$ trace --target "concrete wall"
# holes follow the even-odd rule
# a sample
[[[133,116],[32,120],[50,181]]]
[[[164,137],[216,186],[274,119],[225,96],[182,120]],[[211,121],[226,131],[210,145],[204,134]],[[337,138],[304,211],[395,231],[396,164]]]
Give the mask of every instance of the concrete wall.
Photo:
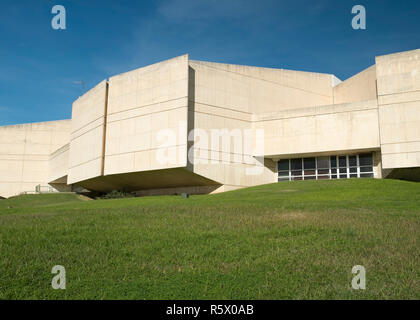
[[[369,100],[377,99],[376,80],[376,66],[374,65],[348,79],[340,83],[333,88],[333,98],[334,104],[338,104],[355,102]]]
[[[298,108],[303,107],[333,104],[332,91],[332,85],[336,78],[330,74],[326,74],[278,69],[225,64],[190,60],[190,65],[193,69],[201,71],[196,76],[196,101],[209,106],[220,106],[245,113],[260,113]]]
[[[188,55],[185,55],[112,77],[109,81],[109,97],[105,154],[105,175],[181,167],[186,167],[187,163],[188,80]]]
[[[5,197],[13,196],[25,191],[34,191],[37,185],[47,186],[50,154],[57,149],[61,147],[69,141],[71,120],[58,121],[35,123],[0,127],[0,196]]]
[[[193,61],[189,64],[193,71],[194,77],[193,91],[190,97],[191,107],[194,111],[194,128],[204,131],[207,141],[203,145],[200,133],[194,140],[194,172],[224,185],[219,191],[224,191],[246,186],[275,182],[277,178],[276,173],[276,165],[271,159],[264,159],[265,150],[257,150],[255,130],[253,135],[253,114],[275,109],[300,108],[307,105],[318,105],[332,102],[332,86],[333,76],[330,75],[271,69]],[[212,135],[215,129],[219,131],[223,137],[219,139],[218,145],[213,145],[214,139]],[[233,136],[235,131],[240,133],[242,139],[242,144],[239,149],[234,150],[241,142],[237,142]],[[223,138],[227,140],[230,147],[228,151],[223,149]],[[248,131],[250,136],[246,137]]]
[[[70,142],[69,165],[68,183],[71,184],[103,175],[104,130],[106,113],[107,93],[107,83],[105,80],[82,96],[73,103],[72,116],[72,130]]]
[[[259,142],[264,144],[264,152],[267,157],[280,157],[299,156],[307,154],[315,154],[332,153],[353,150],[380,149],[379,137],[377,100],[360,102],[327,106],[303,108],[259,115],[255,116],[254,129],[264,129],[265,137]]]
[[[49,184],[54,183],[67,183],[67,179],[69,167],[69,157],[70,145],[66,144],[52,153],[49,160],[48,182]]]
[[[420,166],[420,50],[413,50],[384,56],[376,57],[379,115],[383,169],[416,167]]]

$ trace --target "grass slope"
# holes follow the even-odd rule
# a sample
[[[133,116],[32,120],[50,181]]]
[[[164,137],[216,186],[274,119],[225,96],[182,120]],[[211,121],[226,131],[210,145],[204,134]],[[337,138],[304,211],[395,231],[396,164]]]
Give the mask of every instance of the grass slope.
[[[87,201],[70,194],[27,196],[0,201],[0,298],[9,299],[258,299],[420,299],[420,184],[394,180],[352,179],[336,181],[300,181],[259,186],[216,195],[191,196],[188,200],[173,196]],[[51,286],[51,268],[55,265],[65,265],[67,274],[67,290],[53,290]],[[355,264],[366,267],[366,290],[351,290],[352,268]]]

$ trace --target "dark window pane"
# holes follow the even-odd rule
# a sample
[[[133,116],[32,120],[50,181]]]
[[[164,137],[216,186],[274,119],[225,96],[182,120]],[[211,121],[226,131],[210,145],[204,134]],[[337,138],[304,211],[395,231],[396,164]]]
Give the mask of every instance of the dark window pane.
[[[296,170],[298,171],[293,171],[291,172],[292,176],[301,176],[302,175],[302,171],[300,170]]]
[[[280,177],[288,177],[289,175],[289,171],[281,171],[283,172],[279,172],[278,175]]]
[[[320,169],[328,169],[329,167],[329,157],[318,157],[317,160],[317,168]]]
[[[357,157],[355,156],[349,156],[349,166],[357,166]]]
[[[366,154],[360,154],[359,157],[359,165],[362,166],[369,166],[373,165],[373,160],[371,152]]]
[[[339,171],[340,174],[345,173],[347,173],[347,169],[345,168],[340,168]]]
[[[341,173],[339,177],[341,178],[339,179],[343,179],[347,178],[347,175],[341,175]]]
[[[306,176],[305,175],[304,180],[314,180],[317,178],[314,176]]]
[[[355,168],[349,168],[350,173],[357,173],[357,167]]]
[[[373,167],[369,166],[371,167],[360,167],[360,172],[373,172]]]
[[[298,159],[291,159],[291,169],[293,170],[297,170],[302,169],[302,159],[300,158]]]
[[[304,161],[304,169],[315,169],[315,158],[305,158],[303,159]]]
[[[319,178],[317,179],[322,180],[329,179],[329,175],[322,175],[317,177]]]
[[[330,159],[331,164],[331,168],[336,168],[337,166],[337,161],[336,156],[331,156]]]
[[[289,168],[289,160],[287,159],[282,159],[284,160],[279,160],[278,165],[278,171],[282,171],[287,170],[288,172]]]
[[[336,174],[332,174],[334,175],[331,175],[332,180],[333,179],[337,179],[337,175]]]
[[[339,167],[346,167],[347,165],[346,161],[346,157],[344,156],[340,156],[339,159]]]
[[[373,173],[364,173],[359,175],[361,176],[359,177],[364,178],[373,178]]]
[[[329,169],[320,169],[322,170],[318,170],[318,174],[329,174]]]
[[[331,172],[331,174],[336,174],[337,173],[337,169],[332,169]]]
[[[305,170],[304,173],[304,175],[315,175],[315,173],[316,175],[315,170]]]

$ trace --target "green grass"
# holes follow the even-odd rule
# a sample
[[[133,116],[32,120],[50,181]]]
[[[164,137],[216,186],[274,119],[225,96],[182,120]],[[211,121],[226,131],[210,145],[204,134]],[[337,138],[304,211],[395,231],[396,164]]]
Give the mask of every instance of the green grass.
[[[394,180],[352,179],[337,181],[298,181],[261,186],[215,195],[192,196],[188,199],[172,196],[86,201],[72,194],[24,196],[0,201],[0,298],[7,299],[420,299],[420,184]],[[55,265],[65,265],[67,274],[67,290],[53,290],[51,286],[51,268]],[[366,269],[366,290],[352,290],[351,285],[352,275],[351,270],[354,265],[363,265]]]

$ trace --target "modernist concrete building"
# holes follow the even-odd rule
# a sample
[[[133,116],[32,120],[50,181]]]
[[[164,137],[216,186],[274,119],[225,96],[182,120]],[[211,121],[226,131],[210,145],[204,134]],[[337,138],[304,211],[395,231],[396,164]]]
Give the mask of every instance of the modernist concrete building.
[[[419,180],[420,162],[420,49],[377,57],[374,65],[343,82],[331,74],[326,74],[195,61],[185,55],[112,77],[100,83],[73,103],[72,119],[67,120],[0,127],[0,197],[7,197],[49,186],[59,191],[70,191],[77,187],[95,191],[128,190],[139,194],[210,193],[286,180],[309,179],[377,178],[392,177]]]

